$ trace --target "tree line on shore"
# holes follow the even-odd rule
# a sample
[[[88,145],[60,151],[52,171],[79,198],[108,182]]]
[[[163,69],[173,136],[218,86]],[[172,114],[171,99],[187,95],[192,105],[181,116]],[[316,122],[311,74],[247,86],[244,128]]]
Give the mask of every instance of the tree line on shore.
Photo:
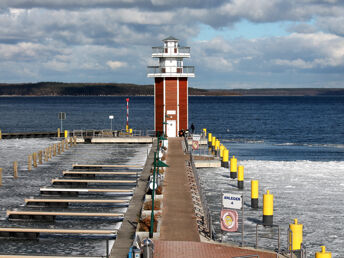
[[[0,84],[0,96],[147,96],[154,95],[154,89],[153,85],[142,85],[122,83],[73,83],[51,82],[40,82],[36,83],[26,83],[8,84],[4,83]],[[310,96],[333,95],[344,95],[344,89],[340,88],[290,88],[248,89],[204,89],[189,87],[189,95],[222,96]]]

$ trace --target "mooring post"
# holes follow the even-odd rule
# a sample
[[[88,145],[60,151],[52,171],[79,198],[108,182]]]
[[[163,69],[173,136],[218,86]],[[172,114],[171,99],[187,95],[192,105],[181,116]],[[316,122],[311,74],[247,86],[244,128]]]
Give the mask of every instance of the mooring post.
[[[58,148],[58,155],[62,154],[61,153],[61,144],[59,142],[57,146]]]
[[[0,141],[2,138],[2,131],[0,129]]]
[[[16,161],[13,162],[13,166],[14,178],[17,179],[18,177],[18,162]]]
[[[57,131],[57,137],[60,138],[61,134],[60,128],[58,128]]]
[[[41,149],[38,153],[38,162],[41,166],[43,164],[42,157],[42,151]]]
[[[75,146],[77,144],[77,140],[76,136],[73,136],[73,142]]]
[[[61,142],[61,151],[63,154],[64,150],[64,144],[65,146],[64,141],[63,139]]]
[[[32,155],[33,159],[33,165],[36,169],[37,165],[37,154],[35,151]]]
[[[31,171],[32,169],[32,155],[28,155],[28,171]]]
[[[49,147],[49,158],[52,159],[52,156],[53,148],[51,144]]]
[[[48,151],[46,147],[44,150],[44,154],[45,162],[49,161],[48,160]]]
[[[53,155],[55,158],[56,154],[56,144],[53,144]]]

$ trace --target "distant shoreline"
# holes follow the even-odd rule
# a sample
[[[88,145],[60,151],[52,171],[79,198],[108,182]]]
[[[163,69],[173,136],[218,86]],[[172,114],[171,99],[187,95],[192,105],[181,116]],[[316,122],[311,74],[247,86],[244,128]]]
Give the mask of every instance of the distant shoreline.
[[[37,83],[24,83],[12,84],[0,83],[0,97],[18,97],[22,96],[29,97],[58,96],[112,96],[154,96],[154,89],[153,85],[143,85],[119,83],[71,83],[49,82],[39,82]],[[189,96],[344,96],[344,88],[273,88],[251,89],[204,89],[189,87]]]

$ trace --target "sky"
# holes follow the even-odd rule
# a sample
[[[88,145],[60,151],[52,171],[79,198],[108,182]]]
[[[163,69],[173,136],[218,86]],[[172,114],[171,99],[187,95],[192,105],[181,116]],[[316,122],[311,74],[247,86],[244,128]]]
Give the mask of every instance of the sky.
[[[151,57],[153,46],[162,46],[164,37],[172,36],[180,40],[180,46],[191,46],[191,59],[185,60],[184,65],[195,65],[195,78],[189,78],[189,86],[198,88],[219,89],[258,88],[344,88],[344,0],[144,0],[0,0],[0,83],[36,82],[43,81],[76,82],[108,82],[146,84],[153,84],[153,78],[147,78],[147,65],[158,65]]]

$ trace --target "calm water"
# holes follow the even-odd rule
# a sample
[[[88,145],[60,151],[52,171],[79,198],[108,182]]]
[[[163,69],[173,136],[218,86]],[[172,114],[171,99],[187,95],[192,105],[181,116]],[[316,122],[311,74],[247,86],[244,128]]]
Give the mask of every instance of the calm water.
[[[331,97],[189,97],[189,121],[194,123],[197,131],[206,128],[222,141],[231,143],[231,149],[238,151],[246,159],[281,160],[344,160],[343,154],[344,142],[344,97]],[[79,129],[99,129],[110,128],[109,115],[114,115],[113,128],[119,129],[125,127],[126,119],[126,104],[125,97],[0,97],[0,128],[4,132],[11,132],[56,130],[60,125],[58,118],[58,112],[67,112],[67,118],[64,122],[63,128],[68,130]],[[130,111],[129,124],[133,129],[153,130],[153,97],[130,97]]]
[[[286,248],[286,229],[295,217],[305,226],[304,238],[310,257],[314,257],[314,253],[320,250],[320,245],[324,244],[333,253],[333,257],[344,257],[344,220],[342,215],[344,211],[344,97],[189,97],[189,123],[193,122],[198,132],[206,128],[222,141],[230,151],[230,155],[238,156],[238,163],[245,166],[245,179],[259,179],[261,194],[268,189],[274,194],[275,204],[274,222],[282,226],[282,247]],[[0,128],[3,132],[56,130],[61,124],[56,115],[62,111],[67,113],[67,118],[64,122],[64,128],[69,130],[78,129],[99,129],[110,128],[109,114],[115,116],[113,127],[117,129],[125,128],[126,119],[126,97],[16,97],[6,98],[0,97]],[[219,237],[219,213],[221,206],[221,191],[236,191],[235,182],[228,179],[228,170],[222,169],[203,169],[199,170],[210,208],[215,228]],[[131,97],[129,123],[132,128],[142,130],[153,130],[153,97]],[[255,222],[262,216],[255,211],[246,211],[246,219],[245,226],[247,234],[246,243],[251,246],[255,240]],[[240,235],[224,235],[224,241],[240,242]],[[245,202],[249,204],[249,180],[245,185]]]

